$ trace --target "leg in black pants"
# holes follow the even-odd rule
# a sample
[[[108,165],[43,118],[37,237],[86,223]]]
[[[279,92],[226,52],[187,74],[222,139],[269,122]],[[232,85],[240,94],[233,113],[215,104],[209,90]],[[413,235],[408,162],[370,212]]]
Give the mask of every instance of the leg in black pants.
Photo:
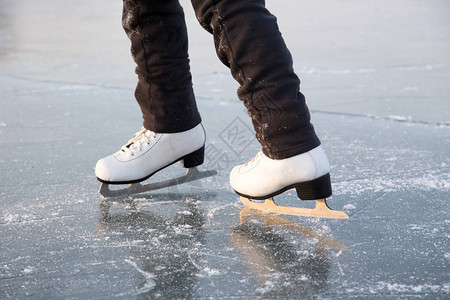
[[[166,133],[172,133],[184,131],[192,128],[201,122],[200,116],[196,106],[192,85],[188,55],[188,40],[183,10],[177,0],[124,0],[122,24],[131,42],[131,49],[133,58],[137,65],[138,82],[135,95],[143,114],[145,128],[155,132]]]
[[[213,34],[217,53],[222,62],[230,68],[233,76],[241,84],[237,94],[246,107],[252,119],[258,141],[262,144],[264,154],[273,159],[282,159],[306,152],[320,145],[319,141],[310,122],[310,115],[303,95],[299,90],[300,81],[293,71],[291,56],[278,29],[276,18],[265,8],[265,0],[191,0],[200,23],[205,29]]]

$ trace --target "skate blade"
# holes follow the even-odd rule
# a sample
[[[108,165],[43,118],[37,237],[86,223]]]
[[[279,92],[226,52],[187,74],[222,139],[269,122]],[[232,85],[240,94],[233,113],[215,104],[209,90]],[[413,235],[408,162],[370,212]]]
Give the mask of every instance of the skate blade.
[[[98,192],[103,198],[110,198],[115,197],[128,196],[160,189],[185,183],[217,175],[217,171],[213,170],[201,171],[198,170],[196,166],[188,169],[185,175],[170,179],[158,182],[151,183],[143,185],[141,183],[137,183],[131,184],[126,188],[115,190],[111,190],[108,183],[102,183]]]
[[[241,196],[240,199],[245,206],[262,211],[273,213],[288,215],[302,216],[311,217],[328,218],[339,219],[347,219],[350,217],[344,212],[330,209],[327,204],[325,199],[320,199],[316,200],[316,207],[312,209],[308,208],[294,207],[280,206],[275,204],[272,198],[267,198],[264,202],[260,203],[254,202],[247,198]]]

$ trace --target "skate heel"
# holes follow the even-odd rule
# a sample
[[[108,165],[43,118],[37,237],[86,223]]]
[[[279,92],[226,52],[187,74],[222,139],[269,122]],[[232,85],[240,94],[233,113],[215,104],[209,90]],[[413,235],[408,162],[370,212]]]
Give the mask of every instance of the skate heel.
[[[332,191],[331,182],[329,173],[314,180],[306,182],[296,184],[295,186],[297,193],[298,197],[302,200],[313,200],[322,199],[332,196]]]
[[[205,148],[203,145],[201,148],[183,157],[180,161],[181,164],[186,168],[190,168],[198,166],[204,163],[204,156]]]

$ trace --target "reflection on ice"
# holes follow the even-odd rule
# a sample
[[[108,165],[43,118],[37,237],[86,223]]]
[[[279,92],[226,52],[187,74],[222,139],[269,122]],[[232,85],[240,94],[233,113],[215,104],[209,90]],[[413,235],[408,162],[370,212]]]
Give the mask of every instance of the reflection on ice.
[[[115,245],[124,247],[128,253],[127,263],[131,264],[136,283],[135,290],[121,295],[122,296],[139,295],[152,298],[163,296],[168,299],[192,298],[194,291],[194,287],[197,280],[197,275],[200,271],[197,267],[205,241],[204,224],[204,215],[197,208],[195,201],[181,202],[183,209],[174,211],[172,216],[161,216],[160,211],[141,210],[133,199],[122,199],[121,203],[126,205],[127,209],[116,212],[111,207],[118,203],[104,200],[101,205],[101,217],[98,222],[99,235],[108,236],[111,247]],[[152,196],[158,202],[168,198],[166,193]],[[180,200],[186,198],[181,196]]]
[[[242,223],[233,230],[229,239],[240,253],[247,266],[252,272],[259,285],[258,292],[267,296],[277,297],[282,296],[309,298],[322,294],[327,288],[327,284],[330,267],[330,254],[327,250],[332,249],[343,252],[347,249],[345,245],[318,232],[311,228],[305,227],[279,216],[244,207],[240,213]],[[295,245],[279,232],[279,228],[289,230],[292,234],[303,236],[307,242],[303,245]],[[311,242],[316,244],[313,250],[300,249],[304,246],[309,246]],[[262,220],[263,224],[249,222],[254,217]]]
[[[220,281],[221,285],[231,279],[236,280],[241,284],[235,295],[239,295],[245,290],[251,290],[258,295],[273,297],[304,297],[308,298],[323,294],[328,288],[330,269],[336,254],[347,250],[345,245],[312,228],[306,227],[279,216],[244,207],[240,212],[240,221],[238,225],[224,231],[229,238],[230,247],[217,245],[214,251],[210,252],[209,242],[217,243],[211,235],[215,231],[207,230],[206,213],[201,211],[198,206],[206,200],[217,200],[215,194],[195,194],[187,196],[182,194],[152,194],[150,198],[126,198],[111,200],[103,200],[100,206],[101,214],[97,225],[98,233],[106,239],[108,247],[123,249],[125,266],[135,282],[134,287],[130,290],[121,291],[117,296],[133,296],[137,295],[152,298],[160,297],[169,298],[193,298],[202,296],[200,287],[205,285],[204,279],[213,287]],[[234,264],[233,270],[241,265],[247,267],[250,272],[234,273],[216,261],[208,262],[208,256],[228,260]],[[229,255],[237,252],[237,259]]]

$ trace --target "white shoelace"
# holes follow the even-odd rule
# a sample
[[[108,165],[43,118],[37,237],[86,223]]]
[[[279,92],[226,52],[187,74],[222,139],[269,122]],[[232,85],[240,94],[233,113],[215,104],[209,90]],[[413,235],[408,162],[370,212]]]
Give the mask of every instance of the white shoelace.
[[[248,160],[244,165],[246,167],[253,164],[254,162],[258,161],[259,157],[260,157],[264,154],[263,153],[262,151],[259,151],[256,156]]]
[[[154,138],[156,138],[156,133],[153,132],[142,127],[140,131],[135,134],[132,139],[131,139],[123,146],[122,146],[121,150],[130,156],[133,156],[134,154],[133,150],[136,149],[139,151],[141,150],[143,145],[149,145],[150,143],[149,137]]]

